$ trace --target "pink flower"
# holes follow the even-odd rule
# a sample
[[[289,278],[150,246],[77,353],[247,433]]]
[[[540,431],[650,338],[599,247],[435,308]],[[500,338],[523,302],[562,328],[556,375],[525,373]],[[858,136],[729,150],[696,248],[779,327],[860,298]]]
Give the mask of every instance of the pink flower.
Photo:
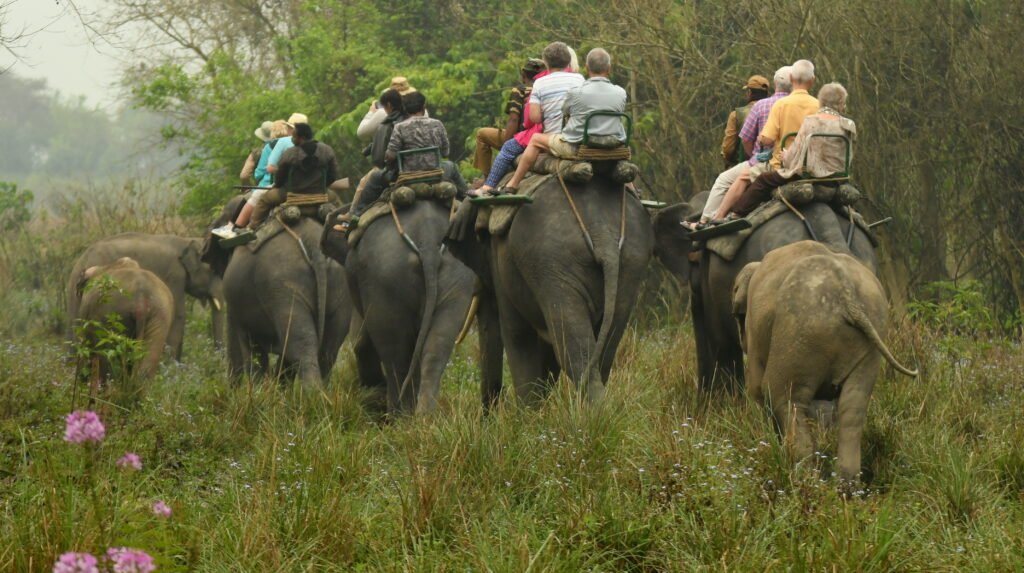
[[[97,558],[88,553],[82,553],[68,552],[61,555],[54,565],[53,569],[53,573],[99,573]]]
[[[107,552],[107,557],[112,562],[112,573],[152,573],[156,568],[153,558],[143,551],[123,547],[119,548],[110,548]]]
[[[153,512],[156,516],[164,518],[169,518],[172,513],[171,509],[167,504],[160,499],[153,504],[152,509]]]
[[[66,426],[64,438],[67,442],[78,444],[90,441],[99,443],[104,439],[105,433],[105,429],[98,416],[95,412],[89,411],[75,411],[67,416],[66,421]]]
[[[140,458],[137,454],[130,452],[126,452],[121,458],[117,460],[116,465],[123,468],[130,468],[136,470],[142,470],[142,463]]]

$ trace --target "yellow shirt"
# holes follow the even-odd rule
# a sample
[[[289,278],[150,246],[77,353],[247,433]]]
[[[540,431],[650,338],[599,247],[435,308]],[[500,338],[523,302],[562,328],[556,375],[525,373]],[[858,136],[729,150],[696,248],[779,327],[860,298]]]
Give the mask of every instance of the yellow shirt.
[[[778,170],[781,166],[782,142],[783,137],[791,133],[795,134],[799,131],[805,117],[816,113],[820,108],[818,100],[803,89],[795,89],[789,95],[780,99],[773,104],[761,136],[774,140],[774,144],[771,162],[772,168]],[[787,141],[787,145],[793,143]]]

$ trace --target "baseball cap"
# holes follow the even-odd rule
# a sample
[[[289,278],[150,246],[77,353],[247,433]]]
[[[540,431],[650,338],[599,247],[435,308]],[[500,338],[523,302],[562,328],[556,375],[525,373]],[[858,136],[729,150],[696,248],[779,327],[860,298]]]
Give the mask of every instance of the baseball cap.
[[[769,81],[764,76],[758,75],[752,75],[747,81],[743,89],[753,89],[768,90],[769,86]]]

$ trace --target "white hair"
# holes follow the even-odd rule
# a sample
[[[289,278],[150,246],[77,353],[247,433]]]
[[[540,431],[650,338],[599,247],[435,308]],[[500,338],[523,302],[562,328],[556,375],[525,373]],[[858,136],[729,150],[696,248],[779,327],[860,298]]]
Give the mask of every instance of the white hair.
[[[791,74],[792,82],[797,83],[806,84],[812,82],[815,78],[815,69],[813,63],[808,60],[798,60],[792,65]]]
[[[848,94],[846,89],[840,83],[830,83],[823,86],[819,91],[817,97],[819,104],[823,107],[828,107],[840,112],[844,111]]]
[[[570,62],[568,67],[569,71],[574,73],[579,72],[579,62],[578,57],[576,51],[571,47],[567,47],[570,55]]]
[[[776,91],[780,91],[787,92],[791,91],[792,85],[790,77],[792,70],[792,66],[783,66],[776,71],[773,79]]]
[[[594,48],[586,55],[586,63],[589,74],[606,74],[610,71],[611,65],[611,57],[609,53],[602,48]]]

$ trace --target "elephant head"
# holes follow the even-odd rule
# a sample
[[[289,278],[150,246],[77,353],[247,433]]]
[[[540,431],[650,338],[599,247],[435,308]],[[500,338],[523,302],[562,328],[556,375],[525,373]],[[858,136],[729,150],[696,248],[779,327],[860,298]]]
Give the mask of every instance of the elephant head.
[[[223,277],[231,256],[231,250],[222,249],[217,243],[217,238],[212,235],[210,231],[225,224],[230,221],[234,221],[248,198],[244,195],[237,195],[227,202],[218,217],[208,228],[199,252],[201,261],[209,265],[215,275],[219,277]]]
[[[320,243],[321,248],[324,254],[344,265],[349,249],[347,236],[341,232],[334,229],[340,216],[348,212],[349,206],[348,204],[329,213],[325,219],[325,223],[321,234]]]
[[[686,284],[691,282],[691,274],[693,267],[689,258],[692,243],[687,236],[688,231],[679,223],[683,221],[694,221],[699,219],[703,205],[706,200],[708,193],[704,192],[696,195],[687,202],[670,206],[658,212],[653,219],[653,224],[655,236],[655,247],[654,254],[661,262],[681,283]]]
[[[755,262],[745,265],[736,278],[732,290],[732,313],[736,320],[740,335],[740,340],[741,346],[745,351],[747,347],[746,340],[746,330],[745,325],[746,319],[749,284],[752,277],[762,263],[760,262]]]
[[[217,346],[222,346],[224,338],[224,295],[221,277],[215,273],[212,267],[201,260],[201,251],[203,247],[203,239],[191,239],[179,255],[179,261],[186,272],[186,280],[185,289],[188,294],[200,300],[204,306],[208,303],[212,306],[211,313],[212,325],[212,338]]]

